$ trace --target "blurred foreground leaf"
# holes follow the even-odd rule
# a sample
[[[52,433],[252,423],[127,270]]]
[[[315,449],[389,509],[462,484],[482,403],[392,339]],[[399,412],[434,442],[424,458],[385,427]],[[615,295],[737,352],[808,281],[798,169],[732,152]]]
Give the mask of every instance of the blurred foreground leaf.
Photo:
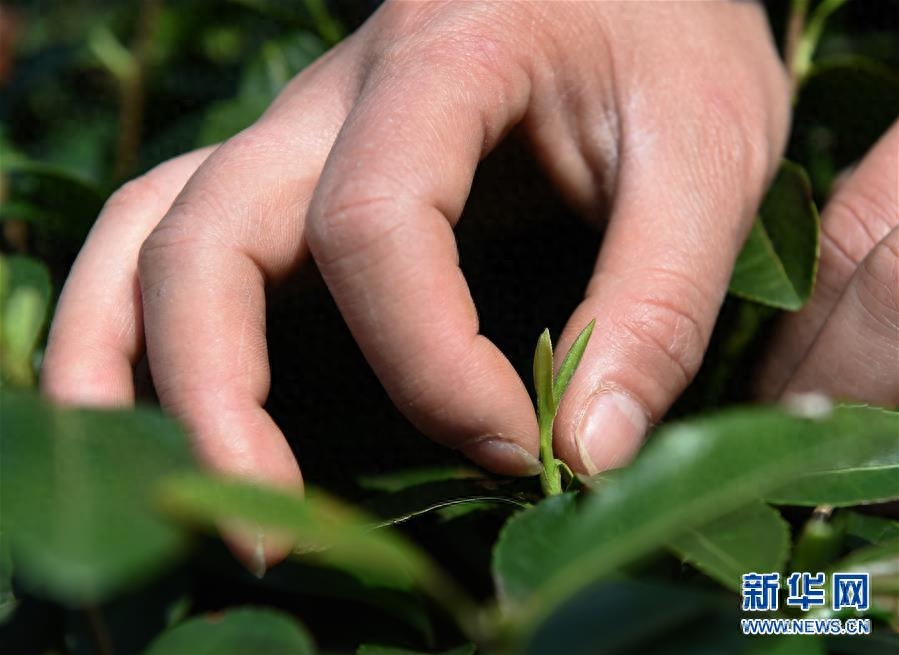
[[[466,626],[473,609],[471,601],[422,551],[389,528],[377,528],[377,522],[336,499],[316,490],[307,490],[305,497],[289,491],[252,485],[244,482],[214,478],[197,474],[175,476],[164,481],[158,491],[158,500],[167,511],[183,519],[212,528],[224,524],[240,524],[252,530],[260,530],[292,543],[294,555],[308,557],[351,573],[370,584],[406,590],[415,586],[425,591]]]
[[[31,395],[4,392],[0,398],[0,498],[4,530],[8,530],[16,577],[50,597],[69,603],[98,601],[154,575],[178,554],[183,544],[182,534],[151,511],[149,493],[160,476],[192,467],[188,446],[179,427],[156,411],[145,409],[127,411],[73,410],[56,408]]]
[[[838,507],[885,502],[899,498],[899,429],[897,429],[895,446],[889,451],[860,463],[856,466],[805,474],[767,495],[768,501],[780,504],[808,506],[827,505]]]
[[[569,528],[572,521],[576,520],[575,504],[576,494],[565,493],[546,498],[534,506],[513,516],[504,526],[494,546],[492,562],[492,572],[500,603],[513,603],[524,598],[534,589],[534,567],[543,562],[554,559],[554,554],[558,554],[557,536]]]
[[[519,572],[521,597],[512,616],[524,628],[590,583],[655,550],[695,526],[706,524],[761,496],[799,474],[841,467],[853,467],[893,448],[899,423],[898,414],[877,408],[839,407],[826,419],[813,420],[797,418],[777,409],[737,409],[698,419],[664,426],[629,468],[622,470],[585,500],[574,519],[550,538],[554,547],[533,554]]]
[[[766,305],[789,310],[797,310],[808,300],[812,291],[817,268],[819,229],[818,215],[812,200],[808,179],[801,167],[784,160],[763,202],[746,242],[737,259],[730,282],[729,291],[734,294]]]
[[[282,612],[268,609],[246,607],[228,610],[222,614],[211,614],[191,619],[164,633],[151,644],[144,655],[247,655],[251,654],[310,655],[316,652],[313,642],[305,628],[290,616]]]
[[[692,528],[668,544],[682,558],[704,573],[732,590],[739,590],[741,586],[741,575],[753,571],[782,571],[787,560],[790,544],[790,528],[778,512],[766,504],[755,502],[704,525]]]

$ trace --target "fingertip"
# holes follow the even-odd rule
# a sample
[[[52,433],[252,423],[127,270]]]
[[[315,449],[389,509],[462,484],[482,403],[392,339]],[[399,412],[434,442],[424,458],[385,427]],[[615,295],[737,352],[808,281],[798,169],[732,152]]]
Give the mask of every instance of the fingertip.
[[[541,463],[536,456],[517,443],[507,438],[497,435],[488,435],[466,444],[459,449],[464,455],[479,465],[497,474],[515,476],[533,476],[539,474],[542,469]]]
[[[649,426],[649,421],[646,411],[626,393],[615,389],[600,389],[589,398],[583,411],[570,428],[580,465],[576,470],[591,475],[622,466],[632,460],[640,449]]]

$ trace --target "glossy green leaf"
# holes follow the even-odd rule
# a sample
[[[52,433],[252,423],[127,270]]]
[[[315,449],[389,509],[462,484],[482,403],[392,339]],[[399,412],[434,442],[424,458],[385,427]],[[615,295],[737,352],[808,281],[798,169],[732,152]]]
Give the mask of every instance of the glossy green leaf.
[[[164,633],[151,644],[144,655],[250,655],[261,654],[294,655],[310,655],[316,652],[313,642],[305,628],[292,617],[282,612],[269,609],[247,607],[229,610],[221,614],[210,614],[189,620]]]
[[[534,382],[537,399],[538,418],[542,425],[546,422],[551,422],[554,414],[553,395],[553,350],[549,330],[545,329],[541,334],[535,351],[533,367]]]
[[[748,503],[800,473],[844,466],[854,466],[892,448],[899,420],[896,413],[868,407],[838,407],[829,417],[815,420],[797,418],[775,408],[734,409],[706,417],[663,427],[632,465],[606,483],[584,503],[570,527],[553,534],[554,547],[529,557],[526,570],[519,571],[517,592],[522,596],[531,591],[516,617],[528,625],[587,584],[656,549],[695,526],[706,524]]]
[[[0,385],[7,383],[21,387],[33,386],[35,379],[33,356],[47,321],[51,299],[52,290],[49,272],[43,262],[24,256],[7,256],[0,254]]]
[[[806,175],[800,166],[784,161],[763,202],[746,242],[737,259],[730,282],[729,292],[760,303],[788,310],[797,310],[808,300],[812,291],[817,268],[819,230],[818,215],[811,197],[811,189]]]
[[[593,319],[580,333],[566,355],[561,365],[553,385],[553,399],[554,407],[558,408],[562,398],[583,356],[595,326],[595,319]]]
[[[156,411],[141,409],[130,411],[71,410],[56,408],[30,395],[5,392],[0,397],[0,465],[0,489],[4,529],[8,531],[17,578],[47,595],[66,602],[97,601],[146,579],[177,556],[183,545],[182,533],[153,513],[149,495],[158,477],[193,467],[188,447],[180,429]]]
[[[767,495],[769,502],[792,505],[815,506],[824,504],[839,507],[883,502],[899,499],[899,429],[897,429],[895,447],[890,451],[877,456],[856,466],[806,474]]]
[[[763,503],[755,502],[719,518],[709,523],[692,528],[670,542],[668,546],[684,560],[730,589],[739,590],[741,586],[741,575],[753,571],[782,571],[787,560],[790,543],[790,528],[777,511]]]
[[[533,590],[535,567],[554,560],[560,552],[557,536],[568,530],[576,517],[575,504],[576,498],[574,494],[563,494],[548,497],[537,504],[516,514],[507,521],[495,543],[492,560],[492,573],[500,602],[507,605],[524,598]]]

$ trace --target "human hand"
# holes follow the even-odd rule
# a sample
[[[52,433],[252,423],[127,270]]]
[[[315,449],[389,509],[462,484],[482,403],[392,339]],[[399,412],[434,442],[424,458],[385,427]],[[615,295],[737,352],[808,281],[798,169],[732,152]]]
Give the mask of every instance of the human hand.
[[[559,411],[556,436],[560,457],[588,473],[619,464],[635,453],[649,424],[659,419],[697,370],[726,287],[730,270],[783,146],[788,120],[788,88],[760,7],[751,3],[438,3],[388,2],[361,29],[295,78],[258,122],[216,149],[198,151],[168,162],[123,187],[108,201],[70,275],[50,335],[41,384],[59,401],[100,405],[128,404],[133,400],[132,368],[144,345],[162,405],[186,425],[203,460],[217,469],[287,485],[302,484],[298,465],[277,426],[262,408],[270,383],[265,338],[264,290],[313,255],[354,336],[395,403],[422,431],[499,473],[522,474],[537,472],[538,431],[528,393],[510,363],[478,330],[477,316],[457,260],[452,228],[461,213],[477,162],[516,124],[521,125],[549,174],[574,205],[595,221],[609,215],[605,241],[583,303],[576,309],[559,343],[563,352],[583,326],[596,317],[595,335]]]
[[[821,253],[815,291],[810,301],[800,312],[786,316],[779,328],[760,375],[759,386],[763,398],[771,400],[794,393],[819,392],[836,399],[862,401],[888,406],[899,404],[899,197],[899,125],[897,121],[841,185],[822,213]]]

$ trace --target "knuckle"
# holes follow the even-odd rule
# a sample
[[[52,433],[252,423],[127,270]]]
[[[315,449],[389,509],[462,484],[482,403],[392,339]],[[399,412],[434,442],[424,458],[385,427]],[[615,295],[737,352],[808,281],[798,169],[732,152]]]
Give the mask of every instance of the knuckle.
[[[128,181],[111,195],[104,205],[104,211],[118,209],[129,210],[135,207],[150,206],[158,206],[167,198],[153,181],[151,176],[147,174]]]
[[[380,79],[401,70],[406,74],[421,74],[432,78],[436,69],[453,79],[462,81],[495,80],[508,74],[519,62],[521,49],[517,46],[515,35],[521,33],[522,11],[501,11],[487,3],[472,7],[470,11],[454,11],[438,5],[423,9],[413,7],[408,3],[393,3],[380,22],[380,26],[371,42],[368,59],[370,74]]]
[[[899,228],[875,246],[859,268],[857,290],[857,297],[863,309],[870,319],[883,327],[893,339],[899,332]]]
[[[402,217],[406,212],[401,209],[402,202],[396,196],[379,193],[369,193],[361,189],[357,191],[338,191],[320,202],[318,207],[311,211],[306,233],[307,244],[320,266],[331,266],[377,247],[397,228],[402,224]]]
[[[862,187],[849,184],[828,203],[822,223],[822,236],[857,267],[865,257],[899,222],[899,208],[893,194],[873,187]]]
[[[700,291],[693,282],[669,293],[665,293],[665,284],[663,280],[656,292],[628,304],[629,309],[618,324],[632,337],[640,351],[640,361],[645,362],[645,373],[657,377],[663,371],[662,381],[667,373],[673,372],[677,377],[677,387],[683,387],[694,377],[700,366],[709,334],[699,317],[701,304],[694,298]],[[690,291],[684,294],[684,288]]]
[[[218,215],[209,200],[200,201],[194,198],[179,198],[173,204],[168,213],[163,219],[151,232],[141,245],[138,255],[138,270],[140,274],[145,274],[161,267],[166,267],[183,262],[188,258],[193,258],[203,245],[209,242],[213,230],[206,228],[200,230],[195,226],[212,224],[209,218]]]

